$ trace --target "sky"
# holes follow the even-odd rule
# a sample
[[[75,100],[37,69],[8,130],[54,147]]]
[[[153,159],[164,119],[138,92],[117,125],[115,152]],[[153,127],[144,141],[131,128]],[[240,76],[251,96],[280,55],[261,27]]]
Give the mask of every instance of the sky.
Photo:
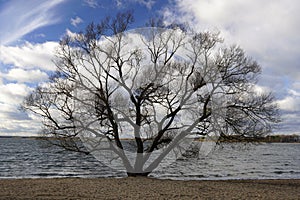
[[[47,80],[49,72],[54,71],[55,67],[52,62],[55,49],[60,39],[67,33],[82,31],[91,21],[96,23],[108,15],[114,16],[116,13],[128,10],[134,10],[135,21],[131,28],[140,27],[146,23],[150,17],[163,17],[165,23],[189,23],[193,29],[198,31],[209,30],[219,30],[227,45],[238,44],[246,51],[247,55],[256,60],[263,67],[257,87],[260,91],[273,91],[282,114],[282,121],[274,133],[283,134],[300,134],[300,64],[298,60],[300,56],[300,1],[296,0],[225,0],[95,0],[0,0],[0,135],[37,135],[41,127],[41,123],[34,115],[18,110],[24,97],[30,93],[36,85]]]

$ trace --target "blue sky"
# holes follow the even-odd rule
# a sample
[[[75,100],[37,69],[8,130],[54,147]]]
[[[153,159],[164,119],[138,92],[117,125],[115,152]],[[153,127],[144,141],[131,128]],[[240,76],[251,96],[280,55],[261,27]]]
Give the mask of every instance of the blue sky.
[[[0,0],[0,130],[0,135],[29,135],[37,133],[41,125],[34,116],[19,112],[18,107],[24,97],[32,90],[33,86],[47,79],[47,72],[55,70],[52,60],[54,50],[60,38],[68,32],[78,32],[91,22],[98,22],[105,16],[114,15],[118,12],[130,9],[134,10],[135,22],[131,27],[142,26],[151,17],[161,16],[167,22],[189,22],[195,30],[220,30],[227,44],[239,44],[247,53],[261,64],[263,71],[256,89],[264,91],[273,91],[282,113],[282,119],[281,128],[276,132],[292,134],[296,133],[300,134],[300,64],[298,60],[300,55],[300,15],[299,11],[300,1],[296,0],[275,0],[271,1],[251,0],[246,1],[233,0],[132,0],[5,0]]]

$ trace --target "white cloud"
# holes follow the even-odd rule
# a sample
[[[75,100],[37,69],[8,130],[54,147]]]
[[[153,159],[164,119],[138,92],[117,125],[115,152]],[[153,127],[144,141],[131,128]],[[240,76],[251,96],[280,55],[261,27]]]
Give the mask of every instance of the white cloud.
[[[71,24],[76,27],[78,27],[76,26],[84,21],[79,17],[77,15],[75,19],[73,18],[71,18]]]
[[[292,90],[294,89],[289,89],[288,91],[288,95],[283,99],[277,101],[279,102],[277,102],[280,108],[285,111],[292,111],[290,112],[300,111],[300,91]]]
[[[8,83],[10,84],[0,85],[1,96],[0,94],[0,102],[9,105],[16,105],[20,104],[23,100],[23,99],[31,90],[28,86],[24,84],[14,83]]]
[[[211,29],[215,28],[220,29],[227,42],[232,43],[236,43],[240,45],[252,56],[259,60],[263,66],[274,69],[280,73],[284,73],[295,78],[300,78],[300,73],[299,69],[300,65],[298,61],[298,55],[300,55],[300,35],[298,34],[300,25],[300,14],[298,10],[300,6],[300,1],[294,0],[283,0],[265,1],[255,0],[251,1],[229,0],[225,1],[221,0],[173,0],[173,6],[165,8],[164,13],[168,21],[188,22],[197,29]]]
[[[279,128],[278,133],[296,134],[300,134],[299,126],[300,122],[300,88],[298,84],[294,83],[286,89],[285,94],[281,99],[277,101],[277,103],[280,109],[282,114],[281,119],[282,117],[282,121],[279,125]]]
[[[11,0],[3,4],[2,8],[0,11],[0,28],[1,26],[0,35],[0,44],[5,45],[15,42],[20,39],[25,35],[29,33],[38,28],[48,25],[57,23],[60,19],[53,10],[56,7],[60,4],[67,0],[53,0],[49,1],[29,0],[25,2],[17,0]]]
[[[75,38],[78,34],[73,32],[68,29],[66,29],[66,33],[65,34],[71,38]]]
[[[279,108],[285,111],[293,111],[291,112],[295,111],[300,110],[300,97],[298,97],[288,96],[281,100],[278,100],[277,102],[279,106]]]
[[[28,42],[21,46],[0,46],[0,62],[1,62],[5,64],[10,64],[16,66],[20,68],[24,68],[28,69],[33,68],[38,68],[46,70],[52,70],[56,69],[52,61],[55,50],[58,45],[58,43],[54,42],[48,42],[41,44],[32,44]]]
[[[118,8],[126,7],[128,6],[129,8],[128,4],[133,3],[137,3],[141,5],[146,7],[146,8],[150,10],[153,6],[155,3],[155,1],[153,0],[115,0],[115,3]]]
[[[145,6],[149,9],[151,9],[155,2],[154,0],[133,0],[133,1]]]
[[[300,36],[299,32],[300,22],[300,1],[294,0],[280,0],[268,1],[254,0],[250,1],[232,0],[172,0],[170,4],[162,10],[166,23],[175,22],[183,23],[188,22],[195,30],[210,30],[219,29],[226,42],[230,44],[235,43],[239,45],[262,66],[263,71],[259,83],[260,86],[267,88],[274,92],[275,96],[280,99],[277,102],[282,111],[285,112],[282,123],[284,131],[293,130],[299,128],[300,118],[300,64],[299,60],[300,50]],[[265,88],[255,88],[259,91]],[[288,114],[293,115],[290,119]]]
[[[267,93],[271,91],[272,90],[268,87],[258,85],[254,85],[254,91],[259,94]]]
[[[40,126],[40,121],[34,117],[31,116],[23,112],[18,109],[20,105],[23,101],[24,97],[28,95],[32,90],[31,88],[24,84],[16,83],[11,83],[3,85],[3,82],[0,86],[1,95],[0,96],[0,117],[1,121],[0,126],[0,135],[18,135],[29,136],[35,135],[38,133]]]
[[[39,70],[26,70],[18,68],[12,68],[5,76],[4,74],[5,79],[9,80],[10,81],[16,81],[19,83],[35,83],[43,81],[45,81],[48,79],[48,75],[46,73]]]
[[[293,96],[300,97],[300,92],[299,92],[295,90],[291,89],[290,91],[289,89],[289,94]],[[300,102],[299,101],[299,103],[300,103]]]
[[[48,77],[46,71],[51,71],[55,70],[55,66],[52,61],[56,47],[59,45],[55,42],[47,42],[40,44],[32,44],[28,42],[20,46],[6,46],[0,45],[0,67],[3,63],[5,68],[1,68],[0,75],[0,105],[1,103],[0,112],[1,123],[0,126],[0,134],[17,135],[21,135],[36,134],[40,127],[40,123],[37,119],[33,119],[26,114],[21,112],[17,109],[23,101],[23,100],[33,89],[29,86],[47,80]]]
[[[99,7],[97,0],[84,0],[84,3],[90,7],[92,8],[96,8]]]
[[[123,5],[122,1],[120,0],[115,0],[116,2],[116,4],[117,8],[121,8]]]
[[[0,116],[1,120],[0,127],[0,135],[12,135],[21,136],[19,135],[26,136],[32,136],[37,135],[37,134],[39,130],[40,124],[39,120],[36,119],[17,109],[18,108],[14,105],[9,105],[0,103]]]

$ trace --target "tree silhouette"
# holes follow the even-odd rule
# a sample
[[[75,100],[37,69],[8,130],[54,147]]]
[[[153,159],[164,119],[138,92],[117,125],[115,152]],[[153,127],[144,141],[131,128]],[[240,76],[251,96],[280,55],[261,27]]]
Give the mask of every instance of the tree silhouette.
[[[165,159],[175,158],[191,155],[191,152],[208,151],[212,148],[211,144],[219,138],[230,138],[251,141],[270,132],[273,124],[278,121],[278,113],[271,94],[265,94],[254,92],[255,82],[261,69],[257,63],[245,55],[244,51],[238,46],[225,47],[219,33],[209,32],[198,32],[189,31],[182,26],[174,25],[167,27],[155,27],[155,22],[151,20],[150,27],[131,30],[127,30],[133,19],[132,12],[119,13],[115,18],[107,18],[98,24],[90,24],[84,32],[65,36],[61,41],[57,50],[55,62],[57,69],[49,81],[40,85],[24,101],[23,108],[36,114],[42,118],[44,127],[44,133],[55,138],[49,141],[70,150],[91,153],[101,161],[109,165],[123,165],[129,176],[148,175]],[[205,142],[194,141],[199,137],[207,138]],[[79,137],[84,144],[77,141]]]

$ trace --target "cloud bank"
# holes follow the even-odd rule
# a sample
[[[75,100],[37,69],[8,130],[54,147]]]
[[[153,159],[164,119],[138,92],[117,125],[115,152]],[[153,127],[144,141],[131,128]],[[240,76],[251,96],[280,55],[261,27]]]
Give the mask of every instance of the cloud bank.
[[[58,44],[57,42],[47,42],[40,44],[32,44],[28,42],[24,44],[19,46],[0,46],[0,60],[3,64],[16,66],[25,69],[30,69],[38,67],[39,68],[45,70],[53,70],[56,68],[55,67],[51,60],[53,59],[53,55]]]
[[[265,1],[255,0],[251,1],[229,0],[173,0],[170,4],[161,11],[167,24],[173,21],[182,23],[189,22],[195,30],[212,30],[216,29],[220,30],[227,43],[232,44],[239,44],[247,53],[261,64],[263,71],[259,83],[263,88],[273,91],[278,99],[278,104],[283,113],[283,127],[287,128],[289,126],[289,131],[300,133],[296,124],[300,124],[300,111],[299,96],[294,94],[300,94],[300,62],[298,61],[300,53],[300,36],[299,32],[300,22],[300,1],[294,0],[283,0]],[[281,131],[285,131],[282,127]]]
[[[40,126],[40,121],[35,116],[24,113],[17,109],[19,108],[23,100],[33,89],[37,85],[41,82],[46,81],[48,78],[47,72],[55,70],[55,66],[52,62],[53,56],[58,43],[54,42],[47,42],[40,44],[33,44],[26,42],[25,44],[18,46],[0,46],[0,119],[1,117],[0,132],[1,135],[34,135],[38,133]]]
[[[264,61],[263,66],[273,68],[268,63],[276,63],[277,71],[288,73],[295,78],[300,79],[300,73],[298,69],[300,66],[299,62],[295,62],[295,57],[300,54],[300,36],[298,33],[300,25],[300,14],[298,10],[300,6],[300,2],[295,0],[284,0],[264,1],[256,0],[250,1],[230,0],[226,1],[218,0],[213,0],[209,1],[205,0],[174,0],[173,6],[165,8],[164,12],[165,18],[170,21],[177,20],[184,22],[190,22],[197,29],[211,29],[218,28],[229,43],[237,43],[248,51],[252,55]],[[281,69],[278,66],[287,65],[293,68],[292,73]]]

